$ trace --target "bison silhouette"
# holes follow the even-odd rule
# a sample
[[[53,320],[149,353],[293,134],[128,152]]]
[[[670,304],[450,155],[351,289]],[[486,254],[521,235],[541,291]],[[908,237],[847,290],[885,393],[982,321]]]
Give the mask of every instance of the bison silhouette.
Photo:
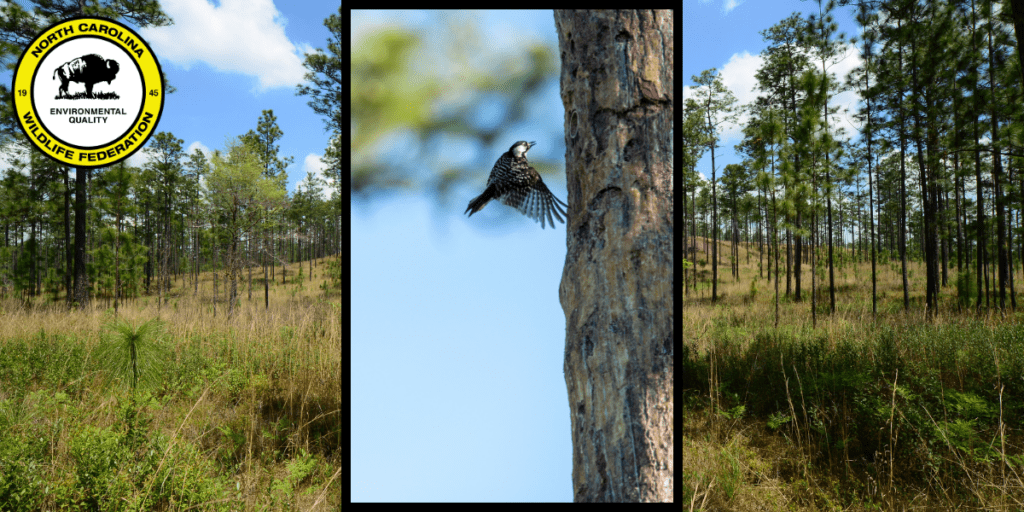
[[[95,83],[106,81],[109,85],[119,70],[119,66],[116,61],[107,59],[95,54],[88,54],[70,61],[56,68],[54,72],[54,79],[60,78],[61,84],[58,94],[58,98],[68,96],[68,84],[73,81],[83,83],[88,97],[93,97],[92,90]]]

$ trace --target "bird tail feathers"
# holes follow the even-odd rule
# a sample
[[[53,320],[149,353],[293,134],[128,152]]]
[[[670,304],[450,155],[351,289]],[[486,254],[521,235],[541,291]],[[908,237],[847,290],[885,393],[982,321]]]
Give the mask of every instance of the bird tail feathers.
[[[470,217],[474,213],[479,211],[490,201],[490,197],[486,190],[484,193],[470,201],[469,205],[464,213],[468,213]]]

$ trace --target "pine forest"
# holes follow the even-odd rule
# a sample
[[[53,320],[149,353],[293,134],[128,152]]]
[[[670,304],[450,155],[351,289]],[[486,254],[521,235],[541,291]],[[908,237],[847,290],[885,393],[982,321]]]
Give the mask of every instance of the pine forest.
[[[148,296],[163,297],[156,305],[166,304],[173,288],[198,298],[202,272],[209,272],[214,282],[221,276],[220,289],[203,292],[229,316],[242,293],[251,301],[255,274],[257,293],[267,309],[271,280],[287,285],[290,272],[294,281],[303,267],[296,264],[314,262],[339,253],[341,229],[338,200],[329,200],[325,189],[335,186],[310,174],[293,194],[283,188],[288,158],[280,158],[275,142],[282,135],[271,111],[264,111],[258,126],[207,158],[200,149],[185,155],[181,139],[160,131],[147,145],[151,160],[139,169],[122,161],[109,168],[85,169],[84,212],[78,210],[75,169],[70,170],[30,149],[24,141],[7,145],[8,154],[18,154],[0,180],[0,220],[5,234],[0,249],[0,298],[17,300],[29,304],[63,304],[79,310],[94,301],[113,310]],[[78,218],[85,220],[82,266],[76,258]],[[340,281],[340,272],[330,276]],[[313,271],[306,267],[304,277]]]
[[[1024,305],[1016,292],[1024,282],[1024,2],[1013,0],[811,0],[794,4],[804,12],[778,11],[759,32],[762,49],[742,62],[755,62],[744,75],[736,72],[739,56],[721,66],[692,69],[684,81],[682,194],[683,406],[683,507],[695,510],[1024,510]],[[701,39],[684,36],[686,59],[701,51]],[[693,6],[684,16],[727,16]],[[850,20],[841,32],[839,18]]]
[[[236,101],[259,115],[241,116],[227,110],[217,114],[246,128],[218,134],[220,146],[209,150],[161,128],[130,158],[102,168],[69,167],[40,153],[17,126],[11,101],[10,74],[0,84],[0,510],[340,510],[341,480],[341,9],[322,5],[309,23],[314,23],[328,38],[304,54],[284,54],[294,65],[283,96],[295,99],[296,111],[260,107],[277,96],[242,90]],[[178,27],[188,33],[196,19],[173,20],[159,2],[0,2],[0,58],[11,73],[25,47],[44,27],[80,15],[109,18],[142,27]],[[280,118],[310,115],[310,133],[323,138],[305,167],[281,147],[290,134],[281,127]],[[167,97],[160,125],[185,126],[180,98],[187,86],[193,92],[219,83],[192,84],[193,77],[163,58],[177,78],[164,84]],[[229,6],[211,7],[211,16],[224,16]],[[252,6],[253,18],[274,5]],[[231,87],[231,73],[213,73]],[[322,172],[304,172],[312,160]]]

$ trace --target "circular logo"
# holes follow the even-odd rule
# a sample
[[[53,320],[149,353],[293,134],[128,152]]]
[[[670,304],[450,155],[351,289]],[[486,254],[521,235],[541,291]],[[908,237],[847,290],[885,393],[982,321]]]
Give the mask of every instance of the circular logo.
[[[14,73],[13,101],[19,124],[29,139],[44,153],[63,164],[78,167],[107,166],[127,158],[140,149],[153,133],[162,112],[164,91],[159,62],[147,43],[129,27],[108,18],[80,17],[66,20],[50,27],[34,39],[22,54]]]

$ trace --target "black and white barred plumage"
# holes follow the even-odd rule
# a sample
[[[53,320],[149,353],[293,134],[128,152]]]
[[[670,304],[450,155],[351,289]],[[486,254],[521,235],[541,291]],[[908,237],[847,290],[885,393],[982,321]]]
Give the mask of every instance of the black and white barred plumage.
[[[554,228],[554,217],[564,224],[563,216],[567,216],[564,207],[569,206],[551,193],[536,170],[527,163],[526,153],[537,143],[533,142],[518,141],[498,159],[491,171],[485,191],[469,203],[466,211],[470,216],[480,210],[492,199],[497,199],[502,203],[517,209],[523,214],[542,223],[542,229],[546,227],[545,222],[550,223]]]

